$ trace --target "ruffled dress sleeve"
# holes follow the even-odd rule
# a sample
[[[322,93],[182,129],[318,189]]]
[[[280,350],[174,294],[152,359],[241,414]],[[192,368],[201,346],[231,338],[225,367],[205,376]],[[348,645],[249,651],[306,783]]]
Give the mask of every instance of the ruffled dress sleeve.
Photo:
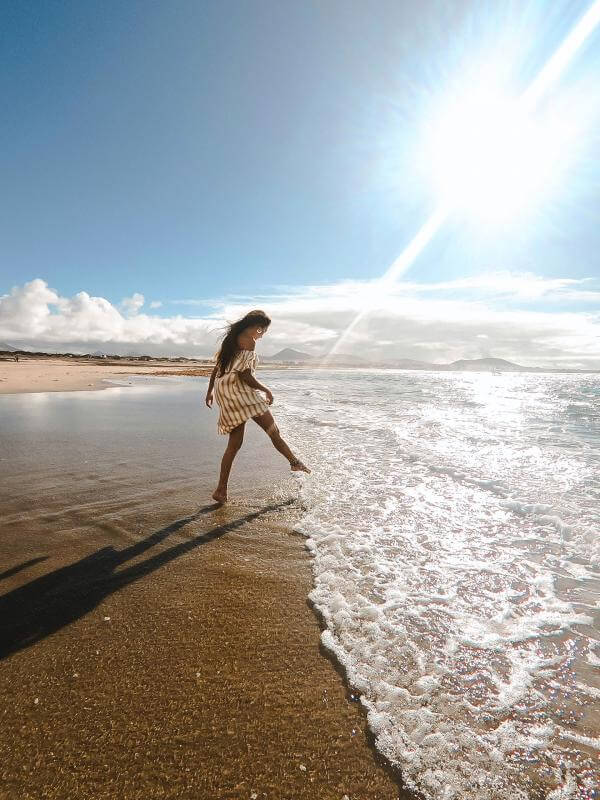
[[[238,372],[242,372],[249,369],[252,370],[254,369],[256,357],[254,352],[247,350],[243,350],[238,353],[235,358],[232,369]]]

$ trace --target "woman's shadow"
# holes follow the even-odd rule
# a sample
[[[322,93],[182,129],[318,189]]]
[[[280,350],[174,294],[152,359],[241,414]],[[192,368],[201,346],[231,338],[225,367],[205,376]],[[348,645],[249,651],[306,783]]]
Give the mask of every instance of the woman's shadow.
[[[161,542],[174,533],[197,520],[203,515],[217,509],[217,505],[206,506],[193,514],[175,521],[124,550],[116,550],[109,545],[74,563],[40,577],[0,597],[0,660],[37,642],[90,612],[107,596],[186,553],[268,513],[292,504],[295,500],[291,499],[277,504],[269,505],[235,520],[218,526],[117,572],[117,568]]]

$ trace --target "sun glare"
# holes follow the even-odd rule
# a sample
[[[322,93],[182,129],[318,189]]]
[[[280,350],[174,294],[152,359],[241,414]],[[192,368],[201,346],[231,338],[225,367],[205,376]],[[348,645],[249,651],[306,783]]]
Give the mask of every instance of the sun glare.
[[[600,0],[594,0],[524,92],[518,98],[499,89],[492,65],[482,65],[474,82],[463,76],[462,85],[469,87],[464,94],[448,92],[442,108],[431,118],[423,149],[436,196],[437,207],[392,265],[373,286],[363,309],[355,316],[330,350],[330,356],[347,344],[358,325],[377,305],[377,297],[389,291],[399,277],[407,271],[436,234],[447,217],[456,212],[486,223],[502,223],[517,219],[546,200],[559,185],[581,132],[575,119],[571,120],[555,100],[544,110],[542,102],[559,81],[563,73],[600,24]]]
[[[465,94],[446,98],[444,107],[431,121],[426,146],[426,155],[438,201],[445,206],[474,218],[491,222],[506,222],[524,213],[548,197],[551,189],[558,185],[577,137],[577,126],[551,110],[540,111],[538,106],[543,97],[558,81],[574,57],[600,23],[600,0],[595,0],[572,29],[526,90],[517,98],[504,93],[494,83],[494,64],[482,65],[479,73],[480,81],[475,83],[466,76],[462,83],[469,88]]]
[[[548,194],[563,167],[570,140],[569,126],[563,121],[537,118],[528,112],[521,101],[503,96],[489,87],[482,87],[458,99],[452,99],[434,122],[427,146],[434,187],[439,202],[456,211],[490,222],[505,222],[533,207]]]

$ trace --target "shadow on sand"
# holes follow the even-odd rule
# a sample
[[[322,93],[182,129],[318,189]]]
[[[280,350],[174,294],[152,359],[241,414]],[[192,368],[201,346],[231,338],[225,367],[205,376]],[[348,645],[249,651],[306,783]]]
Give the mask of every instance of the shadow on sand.
[[[198,520],[201,516],[217,509],[218,505],[214,504],[200,509],[193,514],[175,521],[122,551],[107,546],[76,562],[38,578],[0,597],[0,660],[39,641],[90,612],[110,594],[202,545],[206,544],[270,512],[277,511],[292,504],[295,500],[291,499],[277,504],[269,505],[235,520],[210,529],[197,536],[116,572],[117,568],[163,541],[172,534]],[[24,563],[2,573],[0,577],[7,577],[45,558],[41,557]]]
[[[32,566],[42,561],[47,560],[48,556],[42,556],[40,557],[33,558],[20,564],[8,569],[0,574],[0,580],[6,579],[18,573],[23,570]]]

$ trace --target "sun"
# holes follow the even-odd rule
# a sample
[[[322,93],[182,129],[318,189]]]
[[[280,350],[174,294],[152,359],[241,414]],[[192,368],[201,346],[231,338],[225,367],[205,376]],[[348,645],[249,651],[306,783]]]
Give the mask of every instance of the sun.
[[[556,102],[556,95],[547,108],[545,101],[579,51],[600,24],[600,0],[594,0],[526,89],[518,95],[505,91],[497,77],[504,71],[483,63],[477,74],[464,75],[459,86],[470,88],[460,91],[447,91],[439,103],[431,102],[433,112],[423,130],[423,146],[416,151],[416,161],[423,159],[425,173],[429,176],[436,196],[434,210],[400,254],[376,283],[363,309],[357,313],[332,347],[329,356],[338,351],[348,340],[358,325],[377,305],[374,299],[388,291],[410,269],[450,216],[457,212],[480,223],[502,224],[521,220],[530,212],[548,202],[560,188],[563,176],[577,149],[577,141],[583,132],[577,118],[582,115]]]
[[[568,152],[570,133],[567,122],[530,112],[525,103],[486,86],[480,86],[459,97],[451,97],[430,123],[426,146],[428,168],[438,202],[447,208],[489,222],[507,222],[534,207],[545,198],[556,183]]]

